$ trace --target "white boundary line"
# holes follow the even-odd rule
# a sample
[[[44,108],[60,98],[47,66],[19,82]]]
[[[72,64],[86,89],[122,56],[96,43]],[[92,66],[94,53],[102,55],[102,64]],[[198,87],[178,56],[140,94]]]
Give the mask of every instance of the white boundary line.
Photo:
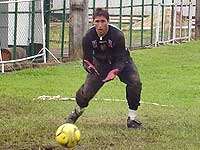
[[[40,96],[36,98],[32,99],[35,100],[39,100],[50,101],[54,100],[63,101],[75,101],[75,98],[73,97],[63,97],[59,95],[55,96],[51,96],[44,95]],[[170,107],[169,105],[165,105],[156,103],[148,102],[140,101],[141,103],[146,104],[158,106],[165,107]],[[124,102],[127,100],[119,99],[111,99],[105,98],[101,100],[107,101],[120,102]],[[94,100],[99,100],[96,98],[94,98]]]

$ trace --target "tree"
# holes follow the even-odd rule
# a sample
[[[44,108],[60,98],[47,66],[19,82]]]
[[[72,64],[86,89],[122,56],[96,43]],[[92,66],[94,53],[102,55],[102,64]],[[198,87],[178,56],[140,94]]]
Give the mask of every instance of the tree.
[[[88,28],[88,0],[70,0],[70,12],[69,27],[69,31],[70,35],[69,36],[70,41],[69,50],[70,54],[70,59],[74,60],[82,57],[82,39]]]

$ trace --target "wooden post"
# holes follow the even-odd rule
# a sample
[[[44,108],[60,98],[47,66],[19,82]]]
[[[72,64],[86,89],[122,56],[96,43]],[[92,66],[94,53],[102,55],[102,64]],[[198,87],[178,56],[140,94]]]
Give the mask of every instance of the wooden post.
[[[69,28],[69,55],[71,60],[76,60],[82,58],[82,39],[84,35],[88,29],[88,0],[70,0],[70,11]]]
[[[195,35],[196,39],[200,39],[200,0],[196,0],[196,9],[195,22]]]

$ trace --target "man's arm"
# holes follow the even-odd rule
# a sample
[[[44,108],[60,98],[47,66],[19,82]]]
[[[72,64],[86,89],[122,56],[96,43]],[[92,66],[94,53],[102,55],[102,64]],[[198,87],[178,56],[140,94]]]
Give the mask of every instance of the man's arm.
[[[89,73],[94,73],[98,75],[99,75],[98,71],[96,69],[93,64],[93,47],[92,47],[90,42],[89,42],[90,40],[85,36],[82,41],[83,53],[83,66],[85,70]]]
[[[93,48],[90,42],[88,41],[90,41],[87,36],[84,36],[82,41],[83,55],[83,60],[86,60],[92,63],[93,61]]]
[[[99,75],[99,73],[92,63],[85,59],[83,61],[83,65],[85,69],[88,73],[94,73],[98,75]]]

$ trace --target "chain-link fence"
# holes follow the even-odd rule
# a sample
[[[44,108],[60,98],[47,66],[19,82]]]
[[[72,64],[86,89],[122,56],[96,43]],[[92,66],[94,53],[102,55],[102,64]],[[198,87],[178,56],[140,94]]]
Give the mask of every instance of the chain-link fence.
[[[98,0],[89,0],[89,21],[89,27],[92,26],[92,16],[93,10],[97,7],[103,7],[107,8],[110,14],[110,23],[115,25],[123,31],[125,35],[126,41],[126,46],[132,49],[136,49],[142,47],[149,46],[153,46],[157,43],[162,44],[166,41],[173,43],[175,41],[179,42],[189,40],[194,37],[194,27],[195,5],[195,0],[139,0],[108,0],[104,1]],[[70,12],[69,11],[69,0],[57,0],[55,1],[49,1],[49,7],[47,7],[47,13],[46,17],[49,17],[48,22],[49,20],[49,30],[47,31],[49,35],[49,46],[50,50],[60,58],[69,57],[69,24],[68,24]]]
[[[157,43],[162,45],[166,41],[173,43],[174,42],[181,42],[193,38],[194,33],[195,0],[140,0],[108,0],[104,1],[98,0],[89,0],[89,9],[88,20],[89,24],[88,29],[92,24],[92,16],[93,10],[97,7],[103,7],[107,8],[110,14],[110,23],[114,24],[124,32],[126,40],[126,46],[131,49],[135,49],[140,47],[151,46]],[[39,0],[35,0],[31,1],[25,1],[22,3],[0,3],[0,34],[4,36],[0,36],[1,43],[1,47],[13,47],[13,51],[12,57],[16,59],[16,48],[21,47],[26,49],[26,55],[31,56],[38,53],[42,46],[42,25],[40,9],[41,9],[40,2]],[[45,0],[44,10],[46,33],[46,46],[56,57],[61,59],[69,57],[69,18],[70,14],[69,9],[69,0]]]
[[[12,2],[6,1],[0,2],[0,22],[1,46],[3,49],[7,49],[12,53],[12,57],[10,58],[4,58],[7,60],[23,58],[20,56],[21,51],[22,50],[18,51],[20,49],[24,49],[26,54],[23,57],[30,56],[32,56],[36,54],[42,49],[43,45],[43,30],[41,8],[41,1],[37,0],[33,1],[26,1]]]
[[[37,60],[42,60],[44,63],[46,60],[45,44],[44,40],[45,38],[44,33],[44,26],[43,1],[39,0],[24,0],[20,1],[0,1],[0,37],[1,47],[0,52],[1,55],[0,64],[2,67],[2,72],[4,65],[13,62],[17,62],[27,60],[35,60],[37,57]]]
[[[62,59],[69,56],[68,48],[69,46],[69,25],[68,21],[69,15],[69,1],[64,0],[62,1],[50,1],[48,2],[48,0],[46,2],[46,13],[45,17],[46,17],[47,30],[47,37],[48,41],[47,42],[47,46],[54,54],[57,58],[61,58]]]

